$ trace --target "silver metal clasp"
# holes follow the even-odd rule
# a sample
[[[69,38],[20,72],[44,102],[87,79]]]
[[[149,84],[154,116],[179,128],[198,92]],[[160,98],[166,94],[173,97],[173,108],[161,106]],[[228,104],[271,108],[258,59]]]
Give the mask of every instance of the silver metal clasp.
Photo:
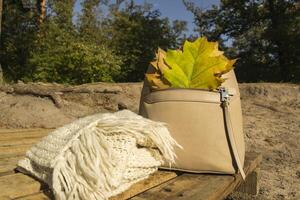
[[[230,99],[230,95],[228,91],[225,87],[220,87],[219,90],[220,94],[220,98],[221,102],[228,102]]]

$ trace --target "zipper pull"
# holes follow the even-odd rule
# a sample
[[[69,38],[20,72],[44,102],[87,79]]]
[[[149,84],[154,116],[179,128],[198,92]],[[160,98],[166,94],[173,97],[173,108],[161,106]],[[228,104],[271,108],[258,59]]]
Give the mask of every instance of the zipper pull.
[[[220,87],[219,90],[220,95],[220,99],[222,103],[227,102],[231,101],[230,100],[230,96],[231,96],[228,91],[225,87]]]

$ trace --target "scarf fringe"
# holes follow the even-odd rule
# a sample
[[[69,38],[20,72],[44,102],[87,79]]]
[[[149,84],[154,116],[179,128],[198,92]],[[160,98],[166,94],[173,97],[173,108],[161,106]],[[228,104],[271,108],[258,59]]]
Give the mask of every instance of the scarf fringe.
[[[105,139],[105,135],[116,134],[124,134],[135,138],[138,144],[140,139],[149,137],[151,140],[149,145],[154,148],[158,148],[164,158],[169,164],[174,163],[176,156],[174,152],[174,146],[181,147],[171,136],[168,130],[163,123],[153,122],[143,118],[128,118],[126,111],[122,111],[119,117],[124,115],[125,118],[118,120],[114,117],[106,117],[93,122],[87,125],[76,133],[77,137],[73,138],[64,149],[51,164],[53,169],[52,182],[52,186],[56,199],[61,200],[97,200],[108,199],[112,193],[116,193],[115,190],[120,184],[113,175],[114,165],[109,145]],[[124,190],[129,188],[122,188]]]

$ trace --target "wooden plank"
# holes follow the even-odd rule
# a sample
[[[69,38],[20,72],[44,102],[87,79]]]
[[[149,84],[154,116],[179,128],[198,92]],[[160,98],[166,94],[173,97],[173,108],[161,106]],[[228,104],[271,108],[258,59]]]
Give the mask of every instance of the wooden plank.
[[[8,175],[0,177],[0,192],[1,190],[0,196],[0,200],[5,199],[11,199],[32,194],[39,192],[42,188],[42,184],[34,179],[30,177],[20,173],[15,173],[17,174]]]
[[[167,182],[149,190],[132,198],[134,200],[156,200],[158,199],[163,200],[170,199],[174,199],[178,198],[186,200],[195,200],[193,199],[202,200],[200,199],[206,200],[223,199],[231,193],[242,181],[240,174],[236,176],[224,175],[209,175],[185,173],[173,180],[167,181]],[[257,154],[249,154],[248,152],[246,160],[245,169],[247,175],[257,167],[261,160],[261,156],[257,156]]]
[[[108,200],[124,200],[129,198],[148,189],[149,189],[164,182],[172,179],[176,177],[177,175],[176,173],[168,171],[157,171],[157,172],[149,176],[149,178],[145,180],[139,182],[130,187],[129,189],[121,194],[111,198]],[[35,194],[29,195],[16,198],[14,199],[17,200],[50,200],[51,198],[49,194],[48,196],[43,193],[37,193]]]
[[[238,187],[237,192],[245,194],[245,193],[248,194],[253,195],[257,195],[259,190],[259,181],[258,181],[260,177],[260,169],[258,166],[253,172],[249,174],[244,183]]]
[[[5,130],[2,129],[0,133],[0,160],[7,158],[24,156],[26,151],[35,143],[41,140],[41,138],[49,134],[53,129],[28,129],[30,130],[25,129],[24,131],[16,130],[5,129]],[[12,131],[17,131],[15,132]]]
[[[30,147],[33,145],[24,144],[26,145],[9,146],[4,147],[0,147],[0,159],[1,157],[3,158],[7,158],[8,156],[9,154],[9,156],[14,155],[18,156],[19,155],[24,155],[27,150],[31,148]]]
[[[51,131],[47,129],[46,130],[32,131],[16,132],[12,132],[6,133],[8,132],[0,133],[0,142],[1,144],[1,141],[14,140],[21,140],[25,138],[41,138],[48,135]]]
[[[14,173],[14,168],[15,170],[18,161],[24,157],[22,156],[18,156],[14,157],[4,158],[0,159],[0,176],[3,176],[5,174]]]
[[[233,183],[241,176],[210,175],[184,174],[174,179],[175,175],[173,171],[166,175],[161,174],[165,172],[158,171],[162,176],[160,178],[155,175],[150,179],[144,180],[144,183],[138,183],[129,190],[120,196],[114,199],[123,198],[128,198],[137,193],[143,192],[143,187],[153,188],[133,198],[134,199],[167,199],[181,197],[180,199],[192,199],[200,196],[205,198],[201,199],[212,199],[211,196],[213,190],[214,197],[220,199],[226,196],[236,187],[238,183]],[[40,192],[41,184],[37,181],[28,176],[19,173],[0,177],[0,191],[3,191],[0,198],[16,198]],[[246,172],[247,174],[257,166],[257,160],[262,159],[259,157],[251,162],[246,162]],[[164,181],[168,181],[156,187],[154,186]],[[157,180],[155,179],[161,180],[154,183],[151,182]],[[208,188],[213,189],[208,191]],[[17,191],[15,186],[17,186]]]
[[[158,199],[162,200],[173,199],[177,199],[177,198],[189,200],[198,199],[209,200],[211,195],[211,191],[223,190],[227,187],[230,182],[235,181],[233,176],[209,175],[201,175],[191,174],[187,173],[180,176],[173,180],[167,182],[163,184],[151,189],[132,198],[134,200],[154,200]],[[214,183],[218,182],[218,184]]]
[[[24,137],[20,139],[11,140],[10,138],[10,140],[6,140],[0,141],[0,147],[9,147],[19,145],[32,145],[38,142],[43,138],[40,137]]]
[[[262,155],[254,152],[248,152],[250,153],[246,153],[245,163],[244,166],[244,170],[246,174],[246,177],[251,173],[257,168],[259,167],[262,160]],[[235,176],[235,181],[230,184],[226,189],[224,192],[220,193],[220,196],[216,197],[219,199],[223,199],[225,198],[241,185],[244,181],[241,176],[240,174],[236,175]]]
[[[42,193],[39,193],[31,195],[20,197],[13,199],[16,200],[48,200],[52,199],[45,194],[41,192]]]
[[[149,176],[149,178],[139,182],[133,185],[126,191],[114,197],[110,198],[110,200],[124,200],[132,197],[147,190],[174,178],[178,176],[177,175],[175,172],[167,171],[158,171],[153,174]]]
[[[25,152],[27,151],[20,153],[14,153],[8,154],[10,153],[1,155],[1,151],[0,154],[0,160],[8,158],[16,157],[20,157],[20,156],[24,157],[25,156]]]
[[[32,132],[32,130],[25,130],[24,132],[18,131],[20,132],[10,132],[11,130],[8,131],[8,133],[2,130],[2,133],[0,133],[0,138],[5,140],[0,141],[0,176],[1,176],[13,173],[17,163],[22,157],[24,157],[26,151],[31,148],[32,145],[37,142],[40,141],[43,136],[47,135],[50,130],[49,129],[45,130],[39,129],[37,131],[35,128]]]
[[[17,174],[9,175],[0,177],[0,191],[4,191],[4,193],[0,194],[0,198],[26,198],[24,199],[33,198],[31,199],[38,198],[34,196],[42,196],[38,192],[40,191],[41,185],[38,181],[28,176],[19,173]],[[111,200],[116,200],[127,199],[137,194],[164,182],[176,177],[177,175],[176,173],[167,171],[158,171],[152,175],[147,179],[139,182],[133,185],[130,189],[123,193],[115,197],[111,198]],[[16,187],[14,187],[17,186],[17,190]]]
[[[4,128],[0,128],[0,136],[3,133],[17,133],[32,132],[48,131],[54,130],[54,129],[38,128],[18,128],[10,129]]]

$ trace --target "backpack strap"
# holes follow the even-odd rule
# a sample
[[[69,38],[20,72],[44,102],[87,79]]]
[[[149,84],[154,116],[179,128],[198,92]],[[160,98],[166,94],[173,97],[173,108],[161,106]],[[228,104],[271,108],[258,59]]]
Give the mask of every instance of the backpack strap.
[[[230,145],[233,155],[235,162],[240,173],[243,179],[244,181],[246,177],[241,160],[240,160],[236,144],[234,136],[232,124],[230,116],[229,107],[229,95],[227,91],[223,88],[220,88],[221,100],[222,103],[221,103],[224,113],[225,123]]]

